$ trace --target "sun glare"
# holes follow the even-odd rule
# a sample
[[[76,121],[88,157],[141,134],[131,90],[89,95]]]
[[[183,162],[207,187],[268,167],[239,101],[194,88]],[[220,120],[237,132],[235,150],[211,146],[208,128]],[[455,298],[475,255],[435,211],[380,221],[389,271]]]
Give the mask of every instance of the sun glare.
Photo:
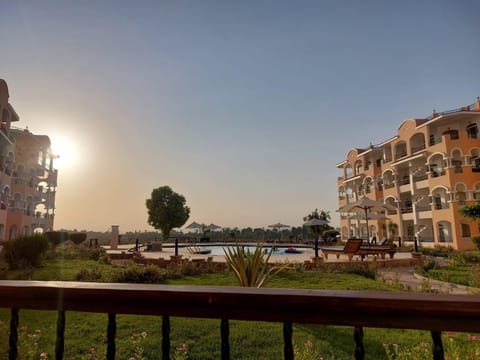
[[[54,167],[60,170],[70,169],[78,165],[79,159],[79,152],[78,147],[74,139],[65,135],[50,135],[51,143],[51,147],[53,154],[58,157],[54,161]]]

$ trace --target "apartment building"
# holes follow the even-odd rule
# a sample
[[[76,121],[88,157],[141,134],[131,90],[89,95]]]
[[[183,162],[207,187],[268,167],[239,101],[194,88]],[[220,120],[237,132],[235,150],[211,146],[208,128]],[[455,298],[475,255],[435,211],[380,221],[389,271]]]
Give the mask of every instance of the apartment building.
[[[378,145],[371,145],[364,149],[353,149],[348,152],[346,160],[336,164],[341,173],[338,182],[339,207],[357,200],[363,196],[392,205],[396,209],[386,212],[385,217],[373,215],[368,220],[369,234],[376,234],[377,239],[395,233],[395,240],[399,237],[408,243],[415,239],[424,246],[444,245],[460,250],[473,248],[470,237],[480,234],[480,222],[474,222],[461,216],[460,209],[466,205],[480,200],[480,99],[473,104],[457,109],[438,113],[434,111],[430,117],[423,119],[407,119],[400,126],[395,136]],[[367,233],[367,220],[341,213],[341,235],[343,240],[354,236],[365,238]]]
[[[49,137],[44,135],[35,135],[27,129],[18,129],[11,124],[18,121],[19,117],[9,102],[9,94],[6,82],[0,78],[0,241],[6,241],[23,235],[52,230],[55,216],[55,197],[57,182],[57,171],[53,166],[54,157],[51,151]]]

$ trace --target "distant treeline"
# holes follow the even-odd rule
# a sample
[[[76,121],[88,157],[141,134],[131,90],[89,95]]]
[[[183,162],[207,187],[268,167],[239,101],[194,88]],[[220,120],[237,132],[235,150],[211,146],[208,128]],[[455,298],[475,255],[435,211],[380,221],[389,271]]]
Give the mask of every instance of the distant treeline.
[[[172,231],[170,235],[170,240],[173,241],[178,238],[180,241],[185,240],[192,242],[209,241],[213,242],[230,241],[264,241],[268,242],[277,241],[282,241],[286,242],[291,241],[309,240],[313,239],[312,235],[307,233],[306,229],[302,227],[294,227],[283,230],[255,228],[248,227],[243,229],[233,228],[235,229],[227,228],[217,231],[195,232],[185,233]],[[140,243],[144,243],[161,241],[162,237],[160,232],[156,231],[137,231],[133,232],[120,233],[120,244],[134,243],[138,239]],[[58,231],[66,231],[70,233],[87,233],[87,240],[94,239],[98,239],[98,243],[101,245],[109,244],[111,240],[112,235],[111,231],[100,232],[84,230],[79,231],[75,229],[71,230],[62,229]]]

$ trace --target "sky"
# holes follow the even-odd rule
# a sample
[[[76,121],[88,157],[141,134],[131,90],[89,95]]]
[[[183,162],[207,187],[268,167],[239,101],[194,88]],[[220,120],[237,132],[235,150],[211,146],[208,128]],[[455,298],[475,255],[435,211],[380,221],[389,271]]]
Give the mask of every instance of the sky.
[[[0,0],[0,77],[8,82],[11,104],[20,116],[19,127],[28,127],[33,133],[50,135],[55,153],[59,154],[55,228],[107,231],[113,223],[120,226],[120,231],[149,230],[145,202],[154,188],[167,185],[185,197],[191,212],[188,222],[214,223],[224,227],[264,227],[278,222],[300,227],[303,217],[316,208],[331,212],[333,226],[338,224],[337,163],[343,161],[351,148],[360,148],[392,138],[404,119],[428,117],[435,108],[438,112],[470,104],[480,95],[480,3],[476,1],[357,1],[206,1],[48,0],[14,1]]]

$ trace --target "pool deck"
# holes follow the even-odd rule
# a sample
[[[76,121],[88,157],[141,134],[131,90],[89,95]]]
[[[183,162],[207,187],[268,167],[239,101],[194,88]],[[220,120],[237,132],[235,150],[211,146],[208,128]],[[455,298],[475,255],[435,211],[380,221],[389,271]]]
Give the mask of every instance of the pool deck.
[[[310,247],[304,247],[298,244],[282,244],[281,247],[294,247],[302,251],[302,253],[278,255],[272,255],[270,259],[270,263],[303,263],[307,261],[311,261],[314,257],[314,249]],[[168,243],[163,245],[163,251],[139,251],[144,258],[151,259],[157,259],[162,258],[168,260],[175,255],[175,249],[172,243]],[[179,246],[179,253],[183,258],[191,260],[196,259],[206,259],[210,257],[216,262],[225,262],[225,257],[222,255],[200,254],[191,254],[188,247]],[[412,260],[412,254],[409,252],[397,252],[392,260],[387,258],[381,259],[375,256],[367,256],[364,261],[374,261],[383,262],[387,264],[392,262],[392,266],[397,266],[398,260],[402,260],[407,261]],[[319,248],[319,255],[324,263],[328,263],[349,262],[347,255],[340,255],[339,259],[334,256],[329,256],[328,260],[323,257]],[[128,253],[128,250],[135,246],[135,244],[120,244],[117,250],[111,250],[106,246],[107,253]],[[361,261],[360,256],[353,256],[352,262]],[[213,244],[202,244],[202,246],[217,245]]]

